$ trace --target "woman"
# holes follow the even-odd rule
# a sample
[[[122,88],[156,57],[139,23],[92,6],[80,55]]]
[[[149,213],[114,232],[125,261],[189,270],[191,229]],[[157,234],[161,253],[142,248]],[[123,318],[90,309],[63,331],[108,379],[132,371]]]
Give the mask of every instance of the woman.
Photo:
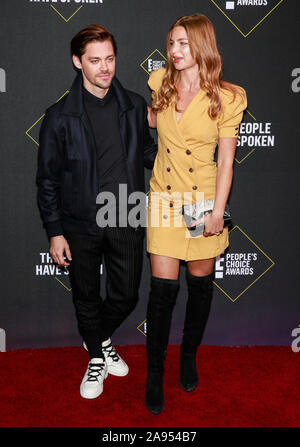
[[[187,261],[186,272],[188,295],[180,355],[180,385],[186,391],[192,391],[197,387],[196,352],[205,328],[211,305],[213,286],[215,257],[224,251],[228,244],[228,228],[224,226],[223,214],[232,183],[233,165],[239,127],[246,104],[246,94],[242,88],[221,80],[222,63],[217,47],[213,26],[206,16],[199,14],[181,17],[173,24],[167,36],[167,68],[152,72],[149,79],[149,85],[152,91],[153,103],[148,116],[150,127],[157,127],[159,148],[150,182],[150,196],[148,214],[147,249],[150,255],[152,273],[150,294],[147,312],[147,357],[148,369],[145,402],[148,409],[155,414],[160,413],[164,406],[163,380],[164,358],[168,342],[172,314],[179,286],[178,276],[180,260]],[[197,192],[203,192],[204,200],[214,199],[212,212],[204,217],[204,234],[197,237],[190,237],[182,215],[182,203],[175,198],[189,192],[193,202],[197,201]],[[168,204],[169,213],[165,213],[167,200],[161,197],[170,193]],[[218,158],[216,163],[213,158],[218,143]],[[158,214],[160,219],[158,225],[153,223]]]

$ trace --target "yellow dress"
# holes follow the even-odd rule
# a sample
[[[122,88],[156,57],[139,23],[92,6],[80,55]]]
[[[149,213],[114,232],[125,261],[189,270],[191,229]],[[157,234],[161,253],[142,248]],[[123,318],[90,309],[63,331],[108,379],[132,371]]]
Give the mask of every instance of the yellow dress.
[[[231,92],[221,89],[222,112],[219,118],[213,120],[208,116],[209,98],[201,88],[185,110],[177,123],[174,100],[166,110],[157,114],[158,152],[150,181],[150,190],[148,206],[147,251],[151,253],[175,258],[187,261],[211,258],[221,254],[229,244],[227,226],[220,235],[190,237],[181,212],[181,204],[175,193],[189,193],[193,202],[200,198],[196,193],[203,192],[205,200],[215,198],[217,169],[214,156],[219,137],[237,137],[239,125],[247,104],[246,96],[237,95],[232,103],[233,96]],[[160,88],[165,69],[158,69],[150,74],[148,85],[154,93]],[[161,198],[167,195],[168,199]]]

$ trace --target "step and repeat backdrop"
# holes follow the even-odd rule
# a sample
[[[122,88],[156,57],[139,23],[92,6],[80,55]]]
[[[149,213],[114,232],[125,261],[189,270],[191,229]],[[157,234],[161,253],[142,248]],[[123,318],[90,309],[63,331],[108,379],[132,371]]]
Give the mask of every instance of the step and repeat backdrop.
[[[1,174],[1,263],[0,350],[11,349],[79,345],[81,341],[77,331],[68,272],[55,267],[48,252],[48,242],[37,208],[35,179],[39,141],[39,131],[46,108],[67,94],[76,73],[72,66],[69,49],[70,39],[83,27],[96,23],[104,25],[114,34],[118,45],[117,76],[126,88],[136,91],[151,104],[151,95],[147,83],[150,71],[165,66],[165,38],[170,25],[180,16],[198,12],[207,15],[214,25],[224,64],[224,79],[243,86],[247,92],[248,104],[241,127],[234,167],[234,180],[229,202],[233,217],[233,224],[230,230],[230,247],[217,259],[214,286],[214,301],[203,343],[213,345],[291,345],[297,351],[297,339],[300,335],[299,244],[299,165],[300,161],[299,132],[300,66],[298,33],[300,4],[295,0],[75,0],[0,0],[0,52]],[[146,337],[146,310],[150,280],[149,258],[145,250],[139,305],[114,336],[114,344],[144,344]],[[182,262],[180,276],[181,288],[174,314],[170,343],[180,343],[186,301],[185,266]],[[105,295],[105,265],[99,267],[102,277],[102,294]],[[147,189],[151,172],[146,170]]]

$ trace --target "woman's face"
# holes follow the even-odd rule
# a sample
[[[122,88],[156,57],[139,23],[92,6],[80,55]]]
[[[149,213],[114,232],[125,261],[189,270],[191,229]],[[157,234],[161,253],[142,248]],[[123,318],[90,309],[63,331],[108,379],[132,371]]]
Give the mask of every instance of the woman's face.
[[[169,54],[174,64],[175,69],[182,70],[193,67],[197,64],[195,59],[191,56],[190,48],[186,31],[184,27],[180,26],[175,26],[171,32],[169,44]]]

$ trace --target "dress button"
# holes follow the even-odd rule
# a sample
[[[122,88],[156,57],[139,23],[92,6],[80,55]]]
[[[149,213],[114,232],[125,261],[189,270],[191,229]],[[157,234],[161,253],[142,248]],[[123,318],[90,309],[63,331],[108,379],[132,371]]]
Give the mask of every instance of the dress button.
[[[167,219],[168,217],[168,215],[163,215],[163,219]]]
[[[188,148],[186,151],[187,156],[188,155],[192,154],[191,153],[191,152]]]
[[[195,185],[191,188],[194,190],[198,189],[197,188],[197,186]]]
[[[170,151],[167,147],[167,153],[170,153]]]
[[[169,204],[170,207],[173,207],[173,203],[172,200]]]
[[[167,185],[167,189],[170,190],[171,188],[171,186],[169,185]]]
[[[189,172],[191,173],[195,170],[193,168],[189,168]]]
[[[172,168],[168,167],[166,168],[167,172],[170,172],[172,170],[170,169]]]

